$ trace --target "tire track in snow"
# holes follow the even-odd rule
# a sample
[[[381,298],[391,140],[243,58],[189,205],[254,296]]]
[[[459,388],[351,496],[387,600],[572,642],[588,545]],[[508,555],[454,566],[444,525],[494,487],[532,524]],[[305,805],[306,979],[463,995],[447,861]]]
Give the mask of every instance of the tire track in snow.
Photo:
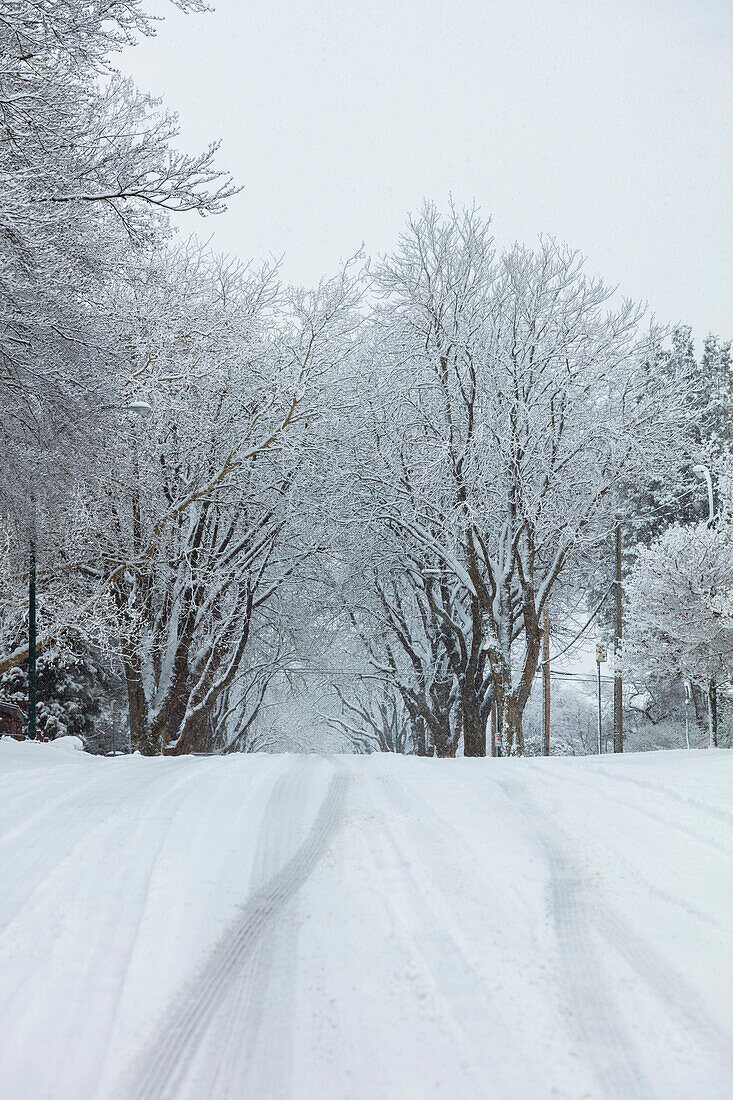
[[[733,847],[722,842],[719,837],[713,837],[704,834],[697,829],[647,807],[634,800],[629,800],[604,790],[604,799],[630,810],[662,826],[710,848],[728,858],[733,857]],[[621,778],[600,769],[594,769],[593,773],[606,779],[640,787],[662,798],[667,797],[699,813],[702,805],[692,800],[688,800],[665,788],[652,784],[625,777]],[[598,798],[598,793],[587,780],[575,776],[554,774],[549,776],[551,782],[564,783],[586,790],[593,799]],[[730,816],[721,811],[721,820],[728,826]],[[547,773],[543,772],[543,782],[548,778]],[[535,773],[541,770],[534,766]]]
[[[126,788],[119,789],[118,776],[97,776],[38,809],[21,829],[12,829],[0,836],[0,874],[6,884],[5,895],[0,906],[0,939],[20,917],[38,889],[94,835],[138,808],[141,815],[145,804],[141,796],[163,784],[161,776],[151,775],[145,783],[136,783],[132,778]],[[165,791],[175,789],[190,781],[179,767],[166,777]],[[17,835],[37,831],[36,844],[21,846]],[[64,812],[73,807],[74,815]]]
[[[551,837],[556,828],[524,797],[524,788],[497,779],[497,785],[524,816],[538,820],[535,840],[543,852],[550,872],[549,900],[562,966],[565,973],[576,1027],[591,1060],[593,1070],[605,1096],[619,1100],[649,1100],[655,1093],[641,1073],[638,1058],[631,1039],[619,1023],[617,1007],[606,988],[607,978],[593,945],[590,930],[593,926],[593,916],[584,896],[584,883],[571,860]]]
[[[380,841],[372,847],[372,865],[376,874],[373,888],[392,916],[395,936],[401,938],[404,957],[414,966],[416,1009],[426,1022],[425,1042],[429,1045],[431,1029],[439,1020],[441,1036],[450,1037],[458,1080],[442,1096],[479,1100],[580,1095],[580,1092],[556,1092],[540,1059],[528,1053],[516,1060],[488,1054],[503,1040],[509,1017],[515,1010],[515,996],[509,996],[501,975],[499,988],[495,988],[497,975],[487,964],[482,938],[497,939],[496,914],[505,883],[482,875],[485,832],[467,834],[443,809],[451,803],[438,804],[419,786],[397,774],[381,776],[367,791]],[[484,794],[475,790],[468,794],[479,815]],[[397,871],[400,888],[393,894],[385,885]]]
[[[125,1094],[133,1100],[168,1100],[181,1094],[199,1049],[235,982],[244,982],[244,1020],[250,1016],[247,997],[256,996],[266,985],[267,975],[260,966],[259,952],[263,938],[271,924],[308,879],[327,849],[341,816],[349,780],[347,773],[339,770],[331,781],[314,823],[304,842],[282,868],[250,897],[239,918],[222,938],[199,975],[181,992],[169,1015],[169,1019],[144,1056],[132,1089]],[[270,802],[273,816],[282,813],[284,796],[290,781],[290,770],[275,786]],[[208,1089],[197,1096],[214,1095]],[[268,810],[265,820],[272,819]]]
[[[526,795],[522,786],[524,811],[539,822],[536,837],[537,842],[544,851],[552,870],[551,889],[553,910],[559,941],[567,941],[563,963],[576,988],[588,980],[578,970],[574,947],[581,946],[581,953],[591,958],[590,930],[612,947],[650,991],[658,998],[666,1013],[686,1036],[693,1036],[705,1057],[702,1067],[706,1100],[729,1100],[733,1078],[733,1040],[710,1015],[697,994],[665,961],[647,939],[641,939],[606,898],[602,904],[586,899],[583,880],[574,868],[572,857],[565,854],[572,838],[564,835],[562,829],[525,800]],[[640,1094],[638,1089],[643,1083],[636,1070],[636,1058],[617,1022],[617,1014],[610,996],[600,998],[597,985],[589,1002],[584,996],[586,1007],[607,1020],[604,1033],[615,1032],[614,1046],[620,1036],[631,1055],[627,1060],[637,1083],[637,1092],[630,1092],[620,1080],[611,1096],[655,1096],[653,1085],[645,1084]],[[500,782],[499,786],[515,802],[519,788]],[[634,872],[633,879],[653,890],[644,877]],[[585,1016],[579,1018],[582,1031],[587,1031]],[[602,1066],[599,1081],[607,1080]],[[602,977],[602,970],[597,969],[596,978]],[[576,1003],[576,1009],[582,1009],[582,1004]]]
[[[568,979],[576,1024],[592,1059],[594,1071],[606,1095],[625,1100],[646,1100],[653,1095],[639,1068],[637,1056],[629,1039],[618,1023],[618,1010],[604,987],[606,978],[593,947],[588,930],[592,923],[583,895],[583,881],[577,878],[559,853],[546,844],[545,849],[551,874],[550,893],[551,907],[563,968]]]
[[[719,1095],[726,1100],[730,1096],[733,1077],[733,1038],[713,1019],[697,994],[680,975],[670,969],[650,942],[639,938],[618,911],[607,902],[602,905],[588,904],[596,928],[663,1003],[666,1008],[686,1034],[692,1034],[726,1076],[727,1082],[719,1092],[705,1094],[710,1096]],[[682,825],[673,818],[667,819],[635,803],[606,794],[604,796],[627,809],[652,819],[674,832],[681,832],[726,854],[731,850]],[[630,876],[633,881],[697,919],[721,928],[720,923],[660,890],[643,875],[636,865]],[[668,789],[654,784],[625,778],[620,782],[629,783],[695,809],[705,808],[696,800],[688,800]],[[554,780],[564,781],[583,786],[582,781],[575,778],[552,776]],[[618,778],[599,767],[593,773],[609,779]],[[559,836],[561,831],[557,824],[545,825]]]
[[[77,826],[85,831],[68,846],[69,830],[60,827],[50,833],[49,852],[54,856],[44,874],[31,882],[24,904],[0,934],[3,955],[15,949],[6,942],[10,927],[52,879],[63,887],[71,863],[88,865],[88,879],[77,882],[79,894],[93,901],[97,889],[108,890],[120,897],[120,905],[110,910],[101,904],[99,918],[90,923],[74,971],[66,977],[64,1016],[55,1022],[51,1041],[44,1039],[44,1059],[34,1061],[21,1076],[10,1074],[19,1092],[6,1079],[4,1096],[99,1096],[99,1079],[111,1039],[112,1026],[118,1009],[119,996],[98,997],[98,987],[121,989],[144,910],[151,878],[168,831],[197,778],[193,770],[177,766],[137,786],[131,781],[112,789],[108,775],[93,782],[97,794],[81,803],[87,815]],[[29,1030],[42,1032],[22,975],[11,984],[7,979],[2,984],[0,1004],[5,1016],[30,1017]],[[79,1023],[92,1011],[101,1038],[87,1064],[79,1070],[78,1045]],[[139,853],[132,873],[128,862],[117,860],[119,839],[123,839],[126,850]],[[95,873],[95,853],[105,845],[110,858],[100,878]],[[43,962],[52,974],[64,960],[63,954],[57,958],[55,945]],[[70,927],[59,929],[61,942],[67,945]],[[44,997],[43,985],[35,983],[35,1000]],[[31,1076],[26,1084],[17,1084],[25,1076]],[[74,805],[73,795],[67,802]]]
[[[632,879],[638,884],[642,884],[653,896],[684,913],[686,917],[705,924],[720,934],[725,933],[725,926],[717,916],[703,911],[688,900],[674,895],[654,882],[643,872],[641,862],[631,854],[626,857],[629,871],[633,863]],[[729,860],[733,857],[733,849],[681,823],[673,817],[658,814],[637,802],[629,801],[604,791],[603,798],[661,826],[679,832],[688,839],[703,845]],[[668,796],[675,802],[701,813],[707,808],[696,799],[688,799],[665,787],[631,778],[620,778],[600,768],[594,768],[591,774],[647,790],[661,797]],[[530,761],[526,761],[536,774],[541,772],[543,783],[569,784],[584,791],[595,804],[598,798],[598,791],[587,782],[575,776],[551,774]],[[733,819],[733,815],[712,808],[711,817],[721,820],[727,817]]]
[[[168,840],[178,824],[178,816],[184,808],[186,800],[199,778],[191,768],[192,774],[183,776],[149,808],[137,824],[137,837],[141,840],[150,834],[153,825],[160,825],[154,831],[155,841],[153,846],[143,845],[145,865],[142,876],[137,883],[135,896],[125,899],[129,914],[118,914],[116,934],[125,946],[122,953],[123,962],[118,971],[123,975],[119,994],[110,1014],[110,1022],[106,1030],[106,1041],[98,1059],[96,1096],[102,1093],[102,1075],[114,1038],[115,1025],[119,1011],[125,984],[148,904],[151,886]],[[168,801],[174,801],[172,810],[162,814]],[[108,949],[109,943],[100,945],[103,952]],[[97,965],[96,973],[102,968]]]
[[[651,782],[634,776],[624,775],[614,772],[610,772],[603,768],[595,768],[594,772],[608,780],[642,789],[667,798],[688,809],[692,809],[702,817],[706,817],[728,827],[733,823],[733,813],[718,806],[708,804],[695,797],[685,795],[665,785]]]
[[[730,1100],[733,1078],[733,1041],[709,1014],[694,991],[676,974],[672,973],[649,943],[641,941],[617,912],[600,911],[593,909],[597,928],[664,1004],[669,1013],[675,1017],[686,1035],[692,1034],[707,1055],[705,1070],[714,1077],[706,1082],[705,1100],[718,1097],[722,1100]]]
[[[435,838],[431,850],[432,862],[417,860],[417,867],[429,867],[432,873],[445,867],[436,855],[442,850],[442,827],[460,839],[450,822],[443,818],[436,822],[433,808],[396,776],[382,776],[376,791],[373,787],[366,795],[374,810],[375,822],[382,844],[374,845],[375,892],[381,893],[393,922],[395,933],[402,940],[405,956],[432,988],[432,1007],[439,1015],[444,1028],[461,1054],[460,1063],[465,1074],[461,1084],[462,1089],[471,1088],[470,1097],[487,1096],[481,1065],[476,1063],[475,1052],[485,1049],[496,1026],[495,1013],[487,983],[456,938],[453,928],[438,911],[433,899],[415,869],[415,850],[405,849],[403,832],[408,823],[419,822],[422,844],[431,849],[430,836]],[[510,1082],[501,1076],[498,1067],[493,1067],[492,1095],[496,1095],[497,1082],[505,1096],[511,1096]],[[397,869],[400,877],[400,900],[391,897],[383,885]]]
[[[252,948],[242,970],[241,978],[233,984],[219,1012],[226,1024],[217,1036],[215,1062],[212,1068],[200,1067],[201,1076],[207,1083],[207,1095],[219,1097],[233,1095],[228,1088],[233,1081],[238,1085],[235,1095],[265,1096],[264,1085],[257,1088],[254,1082],[262,1055],[262,1039],[278,1039],[262,1030],[268,992],[287,969],[288,943],[282,927],[284,914],[282,910],[280,920],[270,922]],[[271,795],[258,831],[258,843],[253,864],[250,889],[254,892],[265,887],[292,854],[293,840],[307,815],[309,785],[306,778],[307,760],[301,756],[278,781]],[[267,1095],[286,1095],[290,1068],[289,1047],[280,1042],[276,1057],[270,1059],[265,1075]],[[279,1001],[278,1021],[280,1034],[289,1031],[283,1019],[291,1002],[287,992]],[[291,909],[295,899],[291,899],[286,908]]]

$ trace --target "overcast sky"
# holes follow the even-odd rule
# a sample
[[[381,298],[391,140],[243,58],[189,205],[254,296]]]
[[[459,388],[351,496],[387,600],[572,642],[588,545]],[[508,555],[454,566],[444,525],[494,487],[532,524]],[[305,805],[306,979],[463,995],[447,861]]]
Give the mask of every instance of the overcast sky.
[[[492,214],[497,242],[531,241],[541,232],[557,236],[585,252],[590,269],[649,305],[660,320],[691,322],[699,339],[708,331],[733,336],[731,260],[733,3],[726,0],[368,0],[219,0],[213,13],[185,17],[163,0],[152,0],[151,9],[166,16],[156,37],[125,53],[121,64],[142,89],[162,96],[181,117],[181,147],[194,152],[215,138],[224,140],[218,159],[244,187],[224,216],[204,221],[190,214],[181,227],[212,239],[216,248],[248,258],[284,253],[288,280],[312,283],[363,243],[372,254],[391,248],[408,212],[428,197],[445,206],[450,192],[460,204],[476,199],[485,214]]]

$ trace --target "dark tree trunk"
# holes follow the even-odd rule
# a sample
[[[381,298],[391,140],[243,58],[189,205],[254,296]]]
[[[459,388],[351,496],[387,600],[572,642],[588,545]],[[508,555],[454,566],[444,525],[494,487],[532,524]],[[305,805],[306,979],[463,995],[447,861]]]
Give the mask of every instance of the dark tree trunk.
[[[530,695],[539,663],[542,643],[540,621],[535,609],[534,599],[529,593],[525,595],[524,610],[526,649],[521,676],[516,685],[512,688],[512,671],[509,663],[498,652],[493,655],[492,670],[497,708],[497,719],[502,737],[504,752],[508,755],[525,755],[525,747],[522,725],[523,714]]]
[[[706,701],[702,690],[698,684],[694,683],[691,686],[696,722],[703,723],[706,718]]]
[[[482,714],[479,702],[471,691],[469,699],[464,697],[463,708],[464,756],[469,757],[486,757],[486,720]]]
[[[187,652],[182,646],[177,653],[171,678],[171,685],[165,696],[153,725],[153,734],[157,742],[161,744],[163,753],[169,751],[168,746],[172,741],[176,747],[176,754],[179,750],[177,745],[189,702]]]
[[[518,703],[516,697],[512,694],[505,700],[504,717],[504,742],[506,755],[524,755],[525,751],[522,722],[523,708]]]
[[[523,678],[514,689],[511,683],[511,671],[502,664],[494,672],[494,689],[496,704],[496,713],[497,729],[503,753],[507,755],[524,755],[525,747],[522,722],[524,709],[530,694],[532,681],[539,660],[535,660],[527,667]]]
[[[211,731],[210,716],[208,711],[203,710],[186,722],[184,730],[176,744],[172,754],[179,755],[209,751],[211,740]]]
[[[127,690],[131,745],[133,751],[138,751],[147,756],[159,755],[161,751],[160,739],[155,737],[150,726],[147,703],[140,669],[138,663],[134,660],[125,659],[123,663]]]

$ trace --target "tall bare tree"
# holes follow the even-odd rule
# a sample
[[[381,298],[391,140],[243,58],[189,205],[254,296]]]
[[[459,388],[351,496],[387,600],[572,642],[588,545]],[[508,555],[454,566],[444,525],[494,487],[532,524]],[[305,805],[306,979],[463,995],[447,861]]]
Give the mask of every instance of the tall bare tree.
[[[612,293],[601,281],[584,275],[581,257],[551,240],[542,240],[535,251],[519,246],[498,255],[487,225],[474,209],[442,216],[430,204],[409,223],[396,252],[377,267],[374,281],[382,300],[374,319],[373,357],[389,397],[365,484],[371,485],[371,523],[400,533],[405,542],[440,562],[462,589],[471,629],[461,632],[490,670],[499,724],[509,751],[523,753],[522,716],[540,659],[542,614],[553,589],[580,551],[605,537],[613,520],[609,500],[616,483],[639,466],[663,468],[680,439],[685,378],[657,380],[645,367],[650,343],[656,344],[659,333],[640,334],[641,311],[627,300],[612,308]],[[468,753],[484,753],[486,743],[479,738],[465,746]]]

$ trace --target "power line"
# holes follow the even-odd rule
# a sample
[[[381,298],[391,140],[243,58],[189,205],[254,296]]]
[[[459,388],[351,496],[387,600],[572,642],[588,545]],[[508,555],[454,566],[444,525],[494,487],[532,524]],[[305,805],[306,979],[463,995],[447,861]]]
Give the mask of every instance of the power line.
[[[546,663],[551,663],[566,653],[582,635],[588,627],[593,621],[603,605],[615,587],[615,581],[609,587],[589,618],[580,630],[564,649],[560,650],[557,654],[551,655],[546,661],[540,662],[540,666]]]
[[[364,679],[392,680],[398,673],[367,671],[359,669],[335,668],[300,667],[280,670],[283,674],[292,675],[317,675],[338,677],[345,676]],[[550,675],[554,677],[585,682],[596,683],[595,675],[556,670],[551,670]],[[424,682],[429,681],[435,684],[453,683],[454,677],[430,677],[404,671],[411,679]],[[602,682],[613,682],[613,676],[603,676]],[[541,671],[539,667],[535,675],[539,675]]]

